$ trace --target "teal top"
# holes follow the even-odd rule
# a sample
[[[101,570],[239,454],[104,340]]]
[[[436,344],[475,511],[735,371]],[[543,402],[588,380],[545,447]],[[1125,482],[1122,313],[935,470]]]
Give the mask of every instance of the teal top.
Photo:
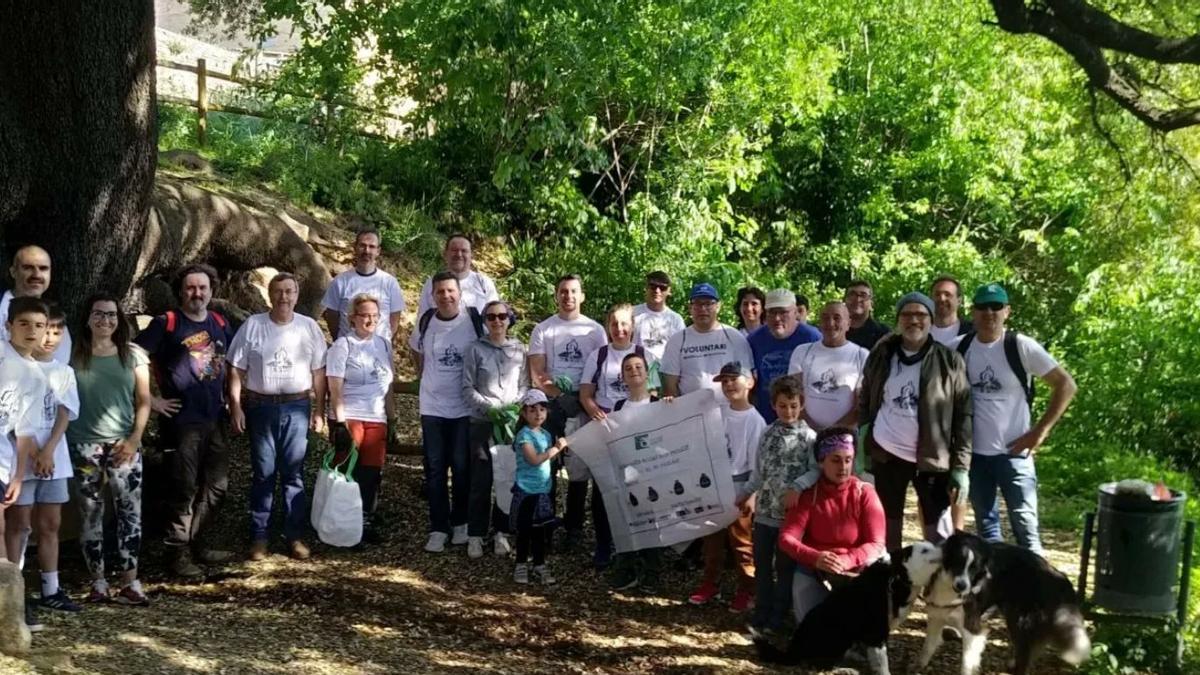
[[[134,368],[149,364],[145,351],[131,344],[129,364],[123,367],[118,356],[93,356],[87,369],[75,369],[80,405],[79,416],[69,424],[67,431],[68,442],[72,444],[89,443],[107,443],[125,438],[132,432],[134,424],[134,395],[135,389]]]
[[[516,454],[516,460],[515,481],[518,488],[527,494],[546,494],[550,493],[551,477],[551,463],[547,461],[535,466],[526,461],[522,448],[525,443],[532,444],[538,454],[546,453],[551,444],[552,440],[551,434],[543,429],[535,431],[526,426],[520,429],[514,439],[513,447]]]

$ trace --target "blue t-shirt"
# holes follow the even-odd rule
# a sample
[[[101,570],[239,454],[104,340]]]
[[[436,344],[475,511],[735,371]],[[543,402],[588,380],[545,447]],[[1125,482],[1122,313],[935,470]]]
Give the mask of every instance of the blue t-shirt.
[[[552,435],[543,428],[535,431],[524,425],[516,434],[513,445],[516,456],[515,482],[519,489],[528,494],[546,494],[550,492],[551,480],[551,462],[547,461],[535,466],[526,461],[522,447],[526,443],[532,444],[538,454],[545,453],[552,443]]]
[[[180,411],[169,420],[177,424],[205,423],[217,420],[222,411],[226,372],[226,353],[233,334],[227,320],[219,321],[211,310],[202,322],[194,322],[177,309],[174,313],[174,330],[168,334],[165,316],[158,316],[135,338],[135,342],[148,352],[162,397],[181,400]]]
[[[807,324],[799,324],[791,336],[782,340],[776,339],[765,324],[753,332],[747,338],[753,353],[757,377],[754,402],[756,408],[769,425],[777,418],[770,401],[770,384],[777,378],[787,374],[791,356],[797,346],[821,340],[820,332],[815,328]]]

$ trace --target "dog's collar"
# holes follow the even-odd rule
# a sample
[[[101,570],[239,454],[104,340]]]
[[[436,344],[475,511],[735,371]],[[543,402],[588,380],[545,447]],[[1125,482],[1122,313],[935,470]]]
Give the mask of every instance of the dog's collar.
[[[926,604],[930,606],[942,609],[949,609],[959,607],[963,605],[964,601],[960,599],[956,601],[947,604],[943,604],[932,602],[927,595],[926,600]]]

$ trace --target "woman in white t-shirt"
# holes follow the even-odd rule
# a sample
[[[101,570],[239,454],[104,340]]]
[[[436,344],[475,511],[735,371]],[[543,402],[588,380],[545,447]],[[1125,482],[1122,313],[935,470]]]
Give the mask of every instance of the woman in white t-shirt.
[[[610,308],[605,323],[609,343],[594,350],[585,358],[583,372],[580,383],[580,403],[591,420],[601,420],[614,409],[617,403],[629,396],[622,372],[622,361],[630,353],[642,353],[650,364],[651,357],[642,348],[633,344],[633,307],[627,303],[617,303]]]
[[[352,445],[358,449],[358,459],[353,471],[353,478],[359,484],[362,497],[364,525],[364,543],[377,543],[380,535],[371,520],[376,509],[382,469],[385,461],[389,422],[395,418],[394,400],[390,393],[393,377],[390,343],[375,332],[377,324],[383,320],[379,302],[370,295],[361,294],[353,298],[348,318],[352,332],[337,339],[326,353],[326,375],[331,404],[331,437],[336,451],[335,463],[345,461]]]

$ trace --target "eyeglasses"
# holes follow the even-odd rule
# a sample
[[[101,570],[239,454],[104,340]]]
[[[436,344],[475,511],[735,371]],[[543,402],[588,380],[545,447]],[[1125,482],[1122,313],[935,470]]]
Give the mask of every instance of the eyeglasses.
[[[924,321],[929,319],[930,317],[929,313],[922,311],[905,311],[899,313],[900,318],[904,320],[915,320]]]
[[[504,313],[489,313],[484,315],[485,320],[490,321],[503,321],[508,319],[508,314]]]
[[[92,310],[90,317],[96,320],[109,320],[116,321],[120,313],[116,311],[110,311]]]
[[[694,307],[701,308],[705,309],[715,307],[717,303],[717,301],[709,299],[696,299],[689,302]]]
[[[990,303],[975,304],[972,308],[976,311],[984,311],[999,312],[1003,310],[1006,305],[999,302],[988,302]]]
[[[852,290],[845,293],[845,297],[850,298],[872,299],[872,293],[868,291],[856,291]]]

